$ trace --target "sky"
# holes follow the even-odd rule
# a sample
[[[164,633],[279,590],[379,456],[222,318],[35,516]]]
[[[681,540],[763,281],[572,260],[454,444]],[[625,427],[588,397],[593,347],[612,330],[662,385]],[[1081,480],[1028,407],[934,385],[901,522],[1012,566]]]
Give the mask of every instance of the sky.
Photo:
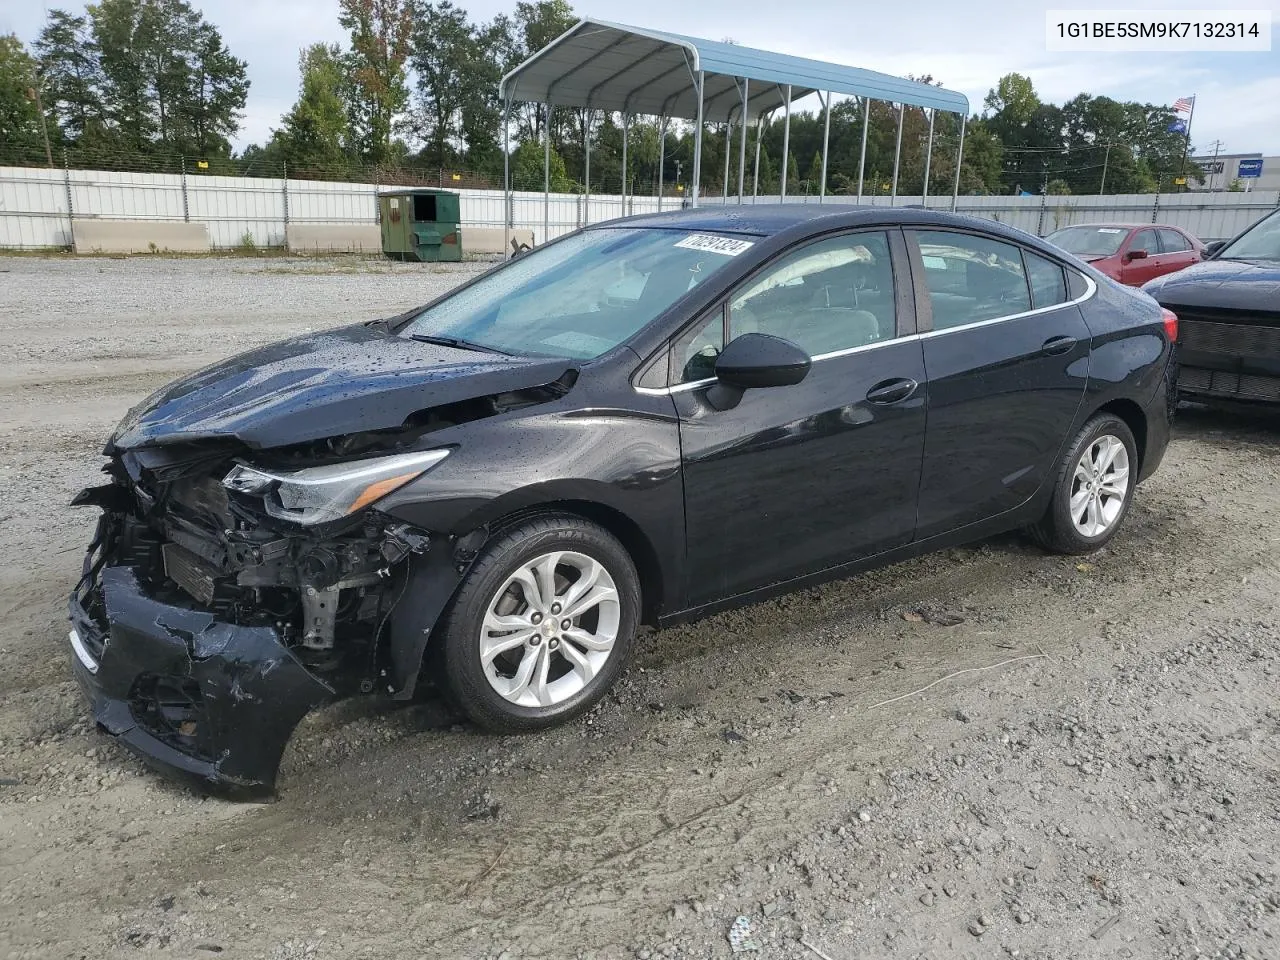
[[[1270,9],[1273,23],[1273,50],[1255,53],[1067,53],[1046,51],[1045,18],[1047,9],[1109,9],[1095,0],[969,0],[916,0],[908,6],[890,3],[853,4],[846,0],[790,0],[789,4],[754,0],[649,0],[638,7],[633,0],[583,0],[574,7],[582,15],[688,34],[873,69],[900,76],[929,74],[949,88],[966,94],[975,113],[1000,76],[1013,71],[1030,76],[1041,99],[1060,103],[1082,92],[1164,105],[1195,94],[1192,143],[1200,152],[1212,152],[1212,141],[1222,141],[1221,152],[1280,155],[1280,33],[1280,0],[1199,0],[1199,4],[1167,0],[1123,0],[1126,9]],[[191,0],[220,31],[234,55],[248,61],[251,87],[237,147],[267,140],[297,95],[297,51],[314,41],[343,42],[346,36],[336,21],[337,0]],[[28,44],[36,38],[48,7],[81,8],[80,0],[0,0],[0,34],[15,33]],[[514,0],[454,0],[479,21],[514,8]]]

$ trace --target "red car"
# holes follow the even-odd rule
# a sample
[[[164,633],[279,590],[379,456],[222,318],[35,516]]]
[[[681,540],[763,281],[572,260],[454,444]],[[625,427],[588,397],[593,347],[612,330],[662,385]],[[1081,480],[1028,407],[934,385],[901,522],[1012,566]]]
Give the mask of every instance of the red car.
[[[1044,238],[1049,242],[1089,263],[1103,273],[1126,285],[1138,287],[1157,277],[1174,272],[1201,261],[1205,254],[1205,246],[1194,236],[1175,226],[1159,224],[1080,224],[1060,229]]]

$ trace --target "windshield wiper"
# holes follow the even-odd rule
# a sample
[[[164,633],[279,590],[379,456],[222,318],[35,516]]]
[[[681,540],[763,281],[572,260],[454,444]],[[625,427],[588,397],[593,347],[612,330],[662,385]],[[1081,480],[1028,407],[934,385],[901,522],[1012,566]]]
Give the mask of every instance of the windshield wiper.
[[[460,338],[436,335],[410,334],[409,338],[415,341],[431,344],[448,346],[456,348],[507,356],[511,356],[511,353],[497,348],[479,344]]]

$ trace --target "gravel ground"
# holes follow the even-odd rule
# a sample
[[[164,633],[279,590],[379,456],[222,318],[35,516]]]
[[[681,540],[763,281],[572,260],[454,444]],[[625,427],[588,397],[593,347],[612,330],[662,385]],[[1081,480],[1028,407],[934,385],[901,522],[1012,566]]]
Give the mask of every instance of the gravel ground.
[[[276,337],[397,311],[479,268],[272,260],[0,260],[0,334],[11,359],[0,368],[0,916],[0,957],[529,958],[727,957],[733,919],[747,917],[763,958],[1280,958],[1280,625],[1279,416],[1185,409],[1164,467],[1139,493],[1125,530],[1107,551],[1086,559],[1049,557],[1015,536],[987,541],[641,638],[637,657],[613,695],[581,722],[527,738],[483,736],[431,702],[406,708],[349,700],[306,720],[287,753],[277,803],[243,806],[203,798],[160,780],[91,728],[67,664],[63,602],[76,574],[92,516],[64,505],[96,472],[100,442],[130,404],[179,373]]]

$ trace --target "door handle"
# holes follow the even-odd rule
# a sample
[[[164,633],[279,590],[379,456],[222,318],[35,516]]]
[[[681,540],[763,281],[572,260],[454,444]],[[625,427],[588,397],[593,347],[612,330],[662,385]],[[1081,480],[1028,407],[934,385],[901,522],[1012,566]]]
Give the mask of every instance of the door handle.
[[[1048,355],[1058,355],[1070,352],[1077,344],[1077,339],[1070,336],[1059,336],[1050,338],[1043,343],[1041,350],[1042,353]]]
[[[919,385],[917,381],[907,378],[898,378],[879,382],[868,391],[866,398],[869,402],[883,405],[896,403],[906,399],[913,395]]]

